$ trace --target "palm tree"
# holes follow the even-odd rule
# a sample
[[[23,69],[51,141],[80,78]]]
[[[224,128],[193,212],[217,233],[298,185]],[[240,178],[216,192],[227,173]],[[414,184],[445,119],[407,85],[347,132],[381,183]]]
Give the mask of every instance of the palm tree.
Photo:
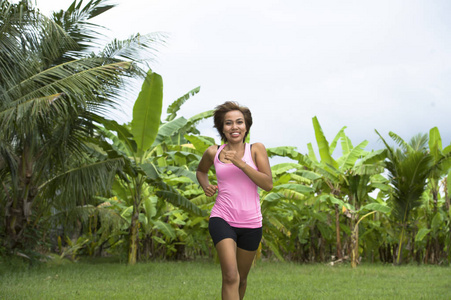
[[[123,89],[128,87],[126,79],[146,75],[138,65],[158,42],[158,36],[135,36],[125,41],[113,41],[100,51],[94,48],[102,39],[99,27],[90,23],[90,19],[110,9],[113,5],[105,5],[103,0],[94,0],[82,7],[82,1],[75,0],[67,10],[56,13],[50,18],[43,15],[29,1],[23,0],[16,4],[0,0],[0,179],[2,186],[0,197],[2,213],[6,218],[2,232],[5,247],[11,249],[29,248],[31,242],[24,238],[27,228],[36,227],[45,213],[52,207],[67,209],[89,201],[93,195],[108,191],[116,170],[123,164],[122,158],[109,158],[97,150],[90,141],[95,131],[94,120],[115,106],[119,100]]]
[[[437,168],[437,163],[434,163],[434,158],[427,150],[427,144],[428,140],[427,135],[418,135],[412,138],[409,143],[405,142],[402,138],[392,132],[389,133],[390,137],[398,144],[399,148],[394,148],[388,145],[381,135],[376,131],[386,146],[387,152],[386,168],[392,188],[391,202],[392,208],[392,215],[399,224],[401,231],[396,259],[396,263],[399,264],[401,260],[402,248],[405,238],[406,232],[411,220],[411,212],[422,204],[421,197],[426,188],[427,180],[433,170]]]

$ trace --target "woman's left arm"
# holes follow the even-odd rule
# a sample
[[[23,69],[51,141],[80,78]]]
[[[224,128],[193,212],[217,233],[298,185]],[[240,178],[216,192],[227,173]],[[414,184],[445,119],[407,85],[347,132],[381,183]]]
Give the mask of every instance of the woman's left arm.
[[[273,183],[271,170],[265,146],[260,143],[252,144],[252,157],[258,169],[257,171],[239,159],[239,166],[238,164],[238,160],[233,160],[231,161],[244,172],[255,184],[261,188],[266,191],[270,191],[273,187]]]

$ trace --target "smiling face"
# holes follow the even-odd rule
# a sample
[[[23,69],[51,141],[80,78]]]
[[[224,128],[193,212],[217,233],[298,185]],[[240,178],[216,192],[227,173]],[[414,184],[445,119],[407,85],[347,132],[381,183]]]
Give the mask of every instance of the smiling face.
[[[238,110],[233,110],[226,113],[224,117],[223,132],[228,142],[242,142],[244,141],[247,130],[243,113]]]
[[[247,107],[238,105],[240,104],[231,101],[227,101],[222,104],[216,107],[213,115],[214,119],[214,127],[217,129],[222,141],[227,142],[232,136],[228,138],[225,133],[229,131],[224,128],[227,119],[229,122],[235,122],[237,118],[242,117],[244,124],[238,124],[240,125],[244,125],[244,130],[240,130],[244,133],[243,142],[248,134],[253,122],[252,119],[252,115],[250,111]],[[237,132],[233,134],[237,137]]]

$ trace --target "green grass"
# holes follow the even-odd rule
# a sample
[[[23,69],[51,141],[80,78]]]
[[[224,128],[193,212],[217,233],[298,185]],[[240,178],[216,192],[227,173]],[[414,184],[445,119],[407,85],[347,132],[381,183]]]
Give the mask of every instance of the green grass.
[[[0,264],[0,299],[172,299],[220,299],[221,278],[219,264],[207,261],[183,262],[160,262],[142,263],[132,266],[100,260],[57,265],[55,264],[23,269]],[[451,267],[429,266],[360,265],[356,270],[347,265],[332,266],[319,264],[307,265],[288,263],[258,262],[249,275],[246,299],[451,299]]]

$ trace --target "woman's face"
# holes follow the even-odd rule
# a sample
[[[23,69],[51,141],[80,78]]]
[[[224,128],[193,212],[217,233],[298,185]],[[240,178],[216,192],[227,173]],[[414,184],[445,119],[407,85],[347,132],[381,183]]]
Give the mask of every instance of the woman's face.
[[[228,142],[242,142],[247,131],[244,116],[241,111],[237,110],[233,110],[226,113],[224,119],[223,128],[223,132]]]

